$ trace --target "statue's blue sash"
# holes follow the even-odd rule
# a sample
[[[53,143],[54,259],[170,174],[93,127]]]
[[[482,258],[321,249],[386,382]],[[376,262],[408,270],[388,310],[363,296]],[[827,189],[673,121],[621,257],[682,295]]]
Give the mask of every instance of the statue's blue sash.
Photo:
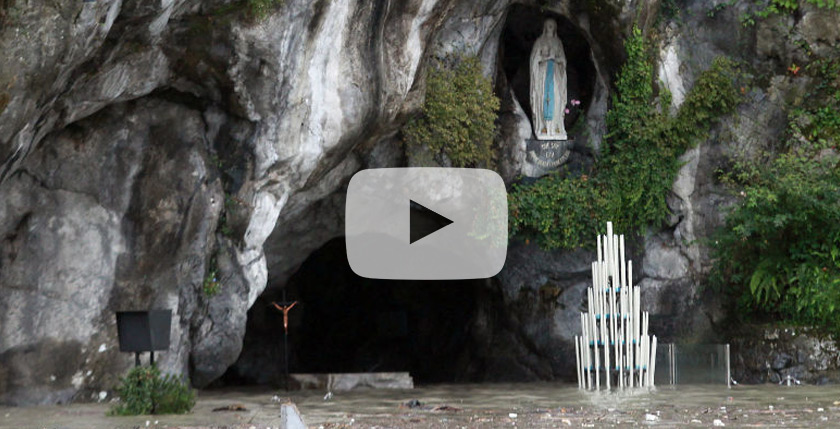
[[[547,63],[544,88],[543,107],[543,116],[546,121],[551,121],[554,116],[554,64],[554,59],[549,59]]]

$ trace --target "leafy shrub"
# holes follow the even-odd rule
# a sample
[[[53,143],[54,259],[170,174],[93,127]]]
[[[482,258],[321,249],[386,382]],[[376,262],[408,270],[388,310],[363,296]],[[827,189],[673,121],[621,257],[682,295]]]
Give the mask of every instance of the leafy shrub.
[[[671,188],[680,167],[679,156],[705,136],[715,119],[734,110],[740,99],[734,82],[737,77],[735,63],[723,58],[715,59],[710,68],[701,74],[676,114],[668,113],[668,94],[664,93],[660,100],[662,108],[656,107],[653,83],[653,67],[647,42],[637,27],[626,42],[627,61],[621,69],[616,84],[617,94],[607,115],[608,136],[591,174],[578,177],[564,177],[562,172],[547,176],[530,185],[515,185],[509,195],[511,232],[535,238],[543,248],[575,248],[587,243],[593,230],[601,230],[605,220],[615,221],[618,230],[636,231],[661,223],[668,214],[666,195]]]
[[[171,375],[164,375],[154,366],[149,367],[134,367],[120,382],[117,391],[120,401],[109,412],[113,415],[168,414],[179,414],[188,413],[195,404],[195,393],[188,385]]]
[[[553,173],[531,186],[515,184],[509,196],[511,234],[524,233],[529,239],[534,238],[540,246],[547,249],[558,248],[575,248],[589,241],[592,232],[601,229],[601,217],[606,205],[603,188],[598,186],[586,176],[572,178]]]
[[[500,105],[499,100],[494,94],[491,81],[483,76],[478,58],[474,56],[462,55],[450,57],[433,65],[428,72],[426,97],[419,117],[409,122],[403,130],[405,141],[409,146],[416,148],[428,148],[436,158],[447,157],[455,167],[488,167],[492,165],[494,156],[492,146],[496,128],[495,123]]]
[[[725,224],[715,236],[715,264],[711,278],[716,288],[734,298],[740,313],[752,317],[769,317],[795,323],[815,325],[840,334],[840,156],[836,153],[840,139],[840,88],[834,88],[828,95],[810,100],[811,104],[818,107],[793,109],[790,115],[789,138],[786,149],[769,163],[741,160],[723,179],[743,198],[727,216]]]

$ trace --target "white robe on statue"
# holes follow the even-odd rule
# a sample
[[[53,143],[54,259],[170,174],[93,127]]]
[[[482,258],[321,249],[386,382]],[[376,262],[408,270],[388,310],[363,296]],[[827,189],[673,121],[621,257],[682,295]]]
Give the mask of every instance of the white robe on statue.
[[[564,124],[564,118],[567,99],[566,76],[566,59],[562,43],[557,35],[557,25],[554,20],[549,19],[545,21],[543,33],[536,41],[532,50],[530,61],[530,96],[535,137],[539,140],[566,140],[567,136]]]

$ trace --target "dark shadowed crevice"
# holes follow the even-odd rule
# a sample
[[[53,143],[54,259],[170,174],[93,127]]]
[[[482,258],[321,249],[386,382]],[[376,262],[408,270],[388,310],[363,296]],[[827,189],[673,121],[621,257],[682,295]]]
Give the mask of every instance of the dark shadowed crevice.
[[[290,366],[293,373],[408,371],[417,383],[471,381],[469,374],[479,374],[483,365],[475,354],[474,323],[478,298],[487,292],[486,281],[398,281],[365,279],[354,274],[347,263],[344,237],[330,241],[311,254],[286,284],[286,300],[300,302],[290,311]],[[271,306],[272,301],[283,301],[283,288],[269,288],[261,295],[249,312],[243,350],[238,360],[221,379],[221,384],[279,384],[283,368],[282,313]]]

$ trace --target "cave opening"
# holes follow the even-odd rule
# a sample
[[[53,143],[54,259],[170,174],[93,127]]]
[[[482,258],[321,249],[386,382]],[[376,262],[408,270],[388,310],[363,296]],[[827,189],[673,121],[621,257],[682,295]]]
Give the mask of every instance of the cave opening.
[[[566,129],[573,133],[575,124],[586,115],[587,109],[592,103],[597,76],[591,47],[583,31],[565,16],[538,7],[519,4],[514,4],[508,10],[499,45],[499,57],[501,61],[501,71],[519,104],[533,123],[530,99],[530,57],[533,46],[542,33],[544,20],[551,19],[557,21],[557,34],[562,43],[567,61],[567,95],[569,110],[564,119]],[[579,106],[570,105],[572,99],[581,101]]]
[[[474,323],[479,295],[486,292],[486,280],[438,281],[402,281],[366,279],[353,273],[347,262],[345,240],[341,237],[331,240],[312,253],[283,287],[268,288],[249,311],[242,351],[238,360],[219,381],[223,385],[242,385],[255,384],[282,385],[285,364],[283,350],[283,315],[270,303],[285,301],[298,303],[289,313],[289,364],[291,373],[388,372],[409,372],[417,384],[472,381],[471,375],[481,372],[481,362],[474,354]]]

